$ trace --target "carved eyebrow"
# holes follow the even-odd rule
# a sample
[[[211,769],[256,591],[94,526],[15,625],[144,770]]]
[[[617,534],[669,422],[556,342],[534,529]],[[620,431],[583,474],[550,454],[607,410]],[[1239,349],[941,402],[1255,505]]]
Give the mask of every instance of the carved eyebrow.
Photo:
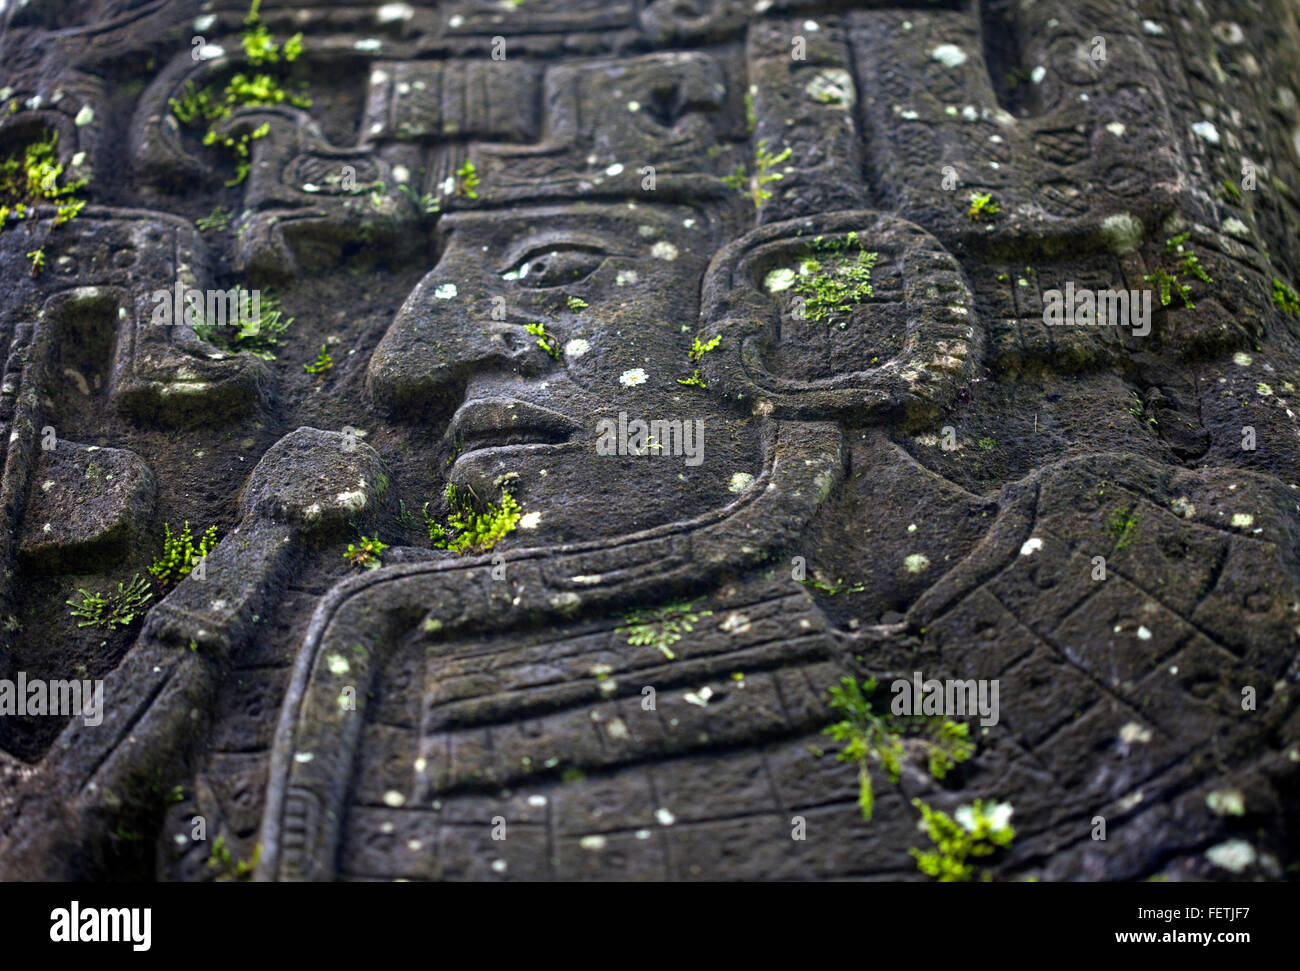
[[[604,256],[619,255],[631,255],[613,244],[606,238],[585,232],[560,230],[535,233],[510,246],[497,272],[504,273],[521,262],[524,258],[552,251],[576,250],[597,253]]]

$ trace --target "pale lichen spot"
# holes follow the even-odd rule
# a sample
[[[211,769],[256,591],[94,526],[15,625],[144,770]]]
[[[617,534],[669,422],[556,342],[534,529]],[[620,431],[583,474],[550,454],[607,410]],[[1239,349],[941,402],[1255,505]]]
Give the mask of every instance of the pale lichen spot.
[[[1234,873],[1242,873],[1256,863],[1257,853],[1253,846],[1243,839],[1232,839],[1216,845],[1207,850],[1205,854],[1207,860],[1216,866]]]
[[[753,485],[754,477],[751,473],[743,472],[737,472],[732,475],[729,481],[729,491],[735,494],[743,493]]]
[[[903,563],[905,569],[908,573],[919,574],[929,568],[930,564],[929,558],[923,554],[909,554],[904,560]]]
[[[585,339],[581,338],[573,338],[564,345],[563,352],[566,357],[575,358],[580,357],[586,353],[590,348],[589,342]]]
[[[795,283],[796,275],[793,269],[787,267],[774,269],[767,274],[764,280],[764,285],[767,290],[772,293],[780,292],[788,289]]]
[[[1111,252],[1117,255],[1124,255],[1134,251],[1141,245],[1146,231],[1141,220],[1129,213],[1125,212],[1108,216],[1102,221],[1101,234]]]
[[[1020,549],[1020,555],[1025,556],[1029,556],[1043,548],[1043,539],[1036,537],[1032,537],[1023,543]]]
[[[967,62],[968,56],[964,50],[955,44],[942,44],[931,50],[931,58],[950,68],[957,68]]]
[[[446,283],[438,286],[435,290],[434,296],[438,299],[447,300],[455,298],[458,293],[457,286],[453,283]]]
[[[676,246],[669,242],[660,240],[653,245],[651,249],[651,254],[654,258],[666,261],[673,261],[677,259],[678,255],[678,250]]]
[[[1220,141],[1220,136],[1216,126],[1211,121],[1203,120],[1192,124],[1192,131],[1200,138],[1206,142],[1213,145],[1218,145]]]
[[[398,808],[405,804],[406,798],[402,793],[395,790],[388,790],[383,797],[383,802],[390,807],[394,808]]]
[[[1231,519],[1231,526],[1239,528],[1248,528],[1253,525],[1254,519],[1252,514],[1244,513],[1235,513]]]
[[[648,379],[646,371],[642,368],[634,368],[623,372],[619,378],[619,383],[627,387],[633,387],[645,384]]]
[[[1148,744],[1152,739],[1152,731],[1136,722],[1127,722],[1120,730],[1120,741],[1125,745],[1140,744]]]
[[[539,526],[541,519],[541,513],[537,511],[533,511],[528,513],[523,514],[518,522],[518,528],[526,530],[531,530],[535,529]]]

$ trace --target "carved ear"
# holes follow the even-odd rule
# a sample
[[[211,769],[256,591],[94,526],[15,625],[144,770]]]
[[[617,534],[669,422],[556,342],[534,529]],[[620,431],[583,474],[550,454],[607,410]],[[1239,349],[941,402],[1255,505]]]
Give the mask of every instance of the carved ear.
[[[955,258],[933,237],[911,222],[871,211],[845,211],[796,219],[761,227],[721,250],[712,262],[704,282],[699,336],[705,347],[715,335],[721,338],[715,350],[699,355],[701,371],[709,390],[753,404],[758,412],[805,419],[875,419],[890,413],[918,422],[929,420],[968,383],[980,356],[983,332],[976,322],[972,295]]]

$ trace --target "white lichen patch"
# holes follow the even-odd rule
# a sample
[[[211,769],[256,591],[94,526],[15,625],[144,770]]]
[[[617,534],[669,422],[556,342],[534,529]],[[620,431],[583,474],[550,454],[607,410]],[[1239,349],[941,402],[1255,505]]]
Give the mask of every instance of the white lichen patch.
[[[1032,537],[1025,541],[1020,550],[1020,555],[1025,556],[1030,556],[1043,548],[1043,539],[1036,537]]]
[[[787,267],[774,269],[767,274],[764,280],[764,287],[771,293],[781,292],[790,288],[795,283],[796,275],[793,269]]]
[[[1152,731],[1136,722],[1129,722],[1120,729],[1120,741],[1126,745],[1151,743]]]
[[[1205,855],[1207,860],[1217,866],[1234,873],[1241,873],[1254,865],[1257,859],[1257,853],[1253,846],[1243,839],[1232,839],[1216,845],[1207,850]]]
[[[675,822],[675,817],[667,808],[660,808],[656,810],[655,817],[658,823],[663,826],[672,826]]]
[[[676,246],[669,242],[660,240],[653,245],[650,252],[654,258],[666,261],[673,261],[677,259],[678,255],[678,250]]]
[[[1177,497],[1171,504],[1171,508],[1176,515],[1189,519],[1195,516],[1196,512],[1196,507],[1188,497]]]
[[[642,368],[634,368],[623,372],[619,378],[619,383],[627,387],[633,387],[645,384],[648,379],[646,371]]]
[[[78,112],[74,118],[74,124],[78,127],[83,127],[90,124],[94,121],[95,115],[94,110],[88,105],[84,105]]]
[[[517,524],[518,528],[525,530],[532,530],[537,528],[541,521],[541,513],[537,511],[533,511],[522,515]]]
[[[411,19],[414,15],[414,8],[406,3],[388,3],[380,6],[376,12],[376,19],[381,24],[407,20]]]
[[[615,162],[609,165],[605,170],[605,174],[610,177],[615,177],[621,174],[624,170],[624,166],[620,163]]]
[[[1245,814],[1244,796],[1239,789],[1212,790],[1206,797],[1206,806],[1215,814],[1221,816],[1241,816]]]
[[[854,105],[856,98],[855,88],[850,74],[845,70],[836,68],[821,70],[805,87],[806,94],[815,101],[830,107],[846,109]]]
[[[348,674],[350,670],[349,664],[343,656],[336,653],[331,655],[327,659],[327,665],[332,675],[341,676]]]
[[[1253,362],[1252,356],[1245,352],[1239,351],[1234,354],[1232,359],[1234,364],[1241,366],[1250,366]]]
[[[968,56],[964,50],[955,44],[941,44],[931,51],[931,58],[950,68],[958,68],[967,62]]]
[[[590,348],[589,342],[582,338],[573,338],[564,345],[563,352],[566,357],[573,358],[580,357],[588,352]]]
[[[1135,251],[1141,244],[1145,235],[1145,229],[1140,219],[1128,212],[1110,215],[1104,219],[1101,226],[1101,233],[1109,249],[1116,255],[1124,255]]]
[[[738,494],[745,492],[754,484],[754,477],[751,473],[743,472],[736,472],[730,477],[728,488],[731,493]]]
[[[387,805],[393,808],[399,808],[406,803],[406,798],[402,793],[395,790],[388,790],[383,797],[383,802]]]
[[[1231,518],[1231,526],[1238,528],[1248,528],[1253,525],[1254,519],[1252,514],[1244,513],[1235,513]]]
[[[362,509],[366,506],[367,500],[365,493],[360,490],[354,490],[341,493],[335,497],[335,501],[338,505],[353,511],[358,511]]]
[[[604,849],[607,844],[607,840],[605,836],[601,835],[591,835],[580,838],[579,844],[582,849],[592,851],[599,851]]]
[[[435,290],[434,296],[438,299],[446,300],[453,299],[457,296],[458,292],[457,286],[453,283],[446,283],[438,286]]]
[[[1220,141],[1220,135],[1215,125],[1211,121],[1203,120],[1193,124],[1192,129],[1193,133],[1206,142],[1213,145],[1218,145]]]
[[[909,554],[903,561],[904,569],[909,573],[918,574],[928,569],[930,565],[930,561],[928,557],[923,554]]]
[[[1223,231],[1229,234],[1245,239],[1250,239],[1251,235],[1249,228],[1240,220],[1234,217],[1229,217],[1224,220],[1222,227]]]
[[[618,271],[615,278],[615,283],[617,286],[634,285],[639,282],[639,276],[636,270],[629,269]]]
[[[1126,132],[1126,126],[1122,123],[1117,121],[1106,124],[1106,130],[1118,138],[1123,137]]]

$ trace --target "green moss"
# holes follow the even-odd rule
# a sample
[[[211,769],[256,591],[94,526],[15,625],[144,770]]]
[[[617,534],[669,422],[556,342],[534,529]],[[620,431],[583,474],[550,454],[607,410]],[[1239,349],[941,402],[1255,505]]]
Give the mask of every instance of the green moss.
[[[79,215],[87,201],[75,197],[76,193],[87,184],[86,180],[64,182],[64,166],[58,160],[59,133],[51,132],[47,136],[0,160],[0,232],[12,220],[34,219],[38,205],[52,202],[57,208],[51,228],[56,228]],[[31,276],[37,276],[44,270],[46,262],[45,243],[25,254],[31,265]]]
[[[575,296],[569,296],[566,302],[569,309],[573,311],[579,311],[588,308],[589,304],[584,300]]]
[[[756,209],[761,208],[762,203],[771,197],[771,192],[767,191],[764,187],[772,182],[782,180],[784,175],[770,170],[789,159],[793,150],[787,146],[779,155],[774,155],[766,150],[766,140],[760,142],[756,146],[753,175],[747,175],[744,165],[738,166],[735,172],[723,178],[724,183],[743,192],[753,203]]]
[[[137,574],[127,586],[119,582],[117,591],[106,596],[80,589],[81,601],[67,600],[66,604],[71,607],[70,616],[80,619],[77,627],[103,627],[110,631],[130,624],[137,615],[145,611],[147,603],[153,596],[146,579]]]
[[[1293,317],[1300,317],[1300,296],[1276,276],[1272,282],[1273,302],[1285,313]]]
[[[960,806],[953,817],[931,808],[919,799],[913,799],[912,804],[922,814],[922,825],[936,849],[924,852],[913,847],[909,852],[917,859],[918,869],[942,882],[969,882],[977,877],[977,868],[973,861],[986,858],[1011,845],[1016,833],[1010,823],[1013,807],[1008,803],[986,805],[979,799],[972,804]],[[992,879],[990,871],[978,872],[979,880],[986,882]]]
[[[147,569],[164,587],[176,584],[189,575],[195,565],[216,546],[217,527],[213,525],[205,531],[196,548],[189,524],[186,520],[180,535],[173,535],[169,524],[164,524],[164,539],[162,552]]]
[[[995,201],[990,193],[984,193],[972,192],[969,197],[968,218],[974,221],[986,220],[1000,213],[1000,205]]]
[[[370,569],[378,568],[381,564],[381,553],[389,547],[378,539],[361,536],[358,542],[354,544],[350,543],[343,555],[344,559],[352,566]]]
[[[849,585],[841,578],[830,580],[817,573],[813,579],[806,579],[801,582],[806,586],[830,596],[834,596],[843,593],[856,593],[865,591],[865,586],[861,583]]]
[[[1177,292],[1186,309],[1194,309],[1195,305],[1190,296],[1190,286],[1179,281],[1179,271],[1208,284],[1213,282],[1201,265],[1198,257],[1186,243],[1190,233],[1184,233],[1166,240],[1166,252],[1177,258],[1173,271],[1160,267],[1144,277],[1144,281],[1158,287],[1161,306],[1168,306],[1172,299],[1172,293]]]
[[[1115,551],[1117,552],[1130,546],[1138,539],[1140,528],[1140,520],[1138,516],[1121,507],[1116,509],[1107,525],[1107,529],[1116,540]]]
[[[698,336],[694,338],[692,346],[688,353],[688,360],[697,363],[701,361],[704,355],[713,351],[720,345],[722,335],[717,335],[711,339],[702,343]],[[677,379],[678,383],[687,386],[706,388],[697,366],[690,377],[686,379]]]
[[[713,615],[711,610],[697,611],[693,602],[675,601],[658,608],[634,611],[624,616],[623,621],[624,625],[616,629],[616,633],[627,634],[627,643],[631,646],[653,646],[669,660],[673,660],[677,657],[670,647],[693,630],[693,625],[702,618]]]
[[[277,47],[264,25],[260,23],[259,3],[255,0],[245,19],[246,29],[241,35],[241,45],[251,67],[275,66],[273,71],[248,74],[241,72],[234,75],[220,91],[213,85],[199,90],[188,80],[179,98],[168,99],[173,114],[182,125],[193,128],[209,125],[203,139],[204,146],[221,145],[236,156],[236,176],[225,184],[232,186],[243,182],[250,170],[251,142],[268,134],[270,125],[264,124],[253,131],[221,137],[216,130],[217,123],[230,117],[235,110],[247,107],[272,106],[287,103],[303,108],[311,106],[310,98],[288,93],[282,85],[282,65],[294,62],[302,52],[302,34],[296,34]]]
[[[990,437],[982,437],[977,442],[977,446],[982,450],[992,450],[996,444],[996,440]]]
[[[792,296],[803,300],[803,316],[818,322],[832,320],[837,315],[850,313],[861,303],[874,296],[870,277],[879,254],[862,249],[857,232],[850,232],[845,237],[828,240],[820,236],[815,238],[810,245],[807,257],[799,263],[790,287]],[[847,252],[855,247],[858,251],[855,259],[848,259]],[[848,322],[840,322],[842,329]]]
[[[331,356],[328,351],[327,345],[322,344],[317,358],[314,363],[304,364],[304,370],[311,374],[318,375],[325,373],[334,366]]]
[[[245,881],[250,879],[260,859],[261,845],[257,846],[252,857],[246,861],[237,860],[232,856],[226,843],[224,835],[220,835],[214,842],[207,864],[208,868],[214,872],[216,881]]]
[[[859,779],[859,805],[864,819],[871,820],[874,810],[874,793],[871,774],[872,764],[877,764],[885,770],[893,783],[897,784],[904,756],[903,736],[907,732],[925,753],[929,769],[936,779],[943,779],[956,764],[966,761],[974,754],[975,744],[969,740],[969,725],[937,718],[920,716],[903,718],[873,711],[870,699],[877,685],[876,678],[869,678],[860,686],[854,676],[841,677],[841,686],[829,688],[831,708],[845,716],[823,731],[843,745],[836,760],[857,764]]]
[[[228,230],[230,223],[230,215],[223,207],[217,206],[209,216],[201,217],[195,221],[196,227],[202,232],[207,232],[211,230],[222,231]]]
[[[488,552],[502,539],[515,530],[522,513],[520,505],[506,489],[502,488],[500,505],[487,504],[485,509],[479,510],[471,496],[449,484],[446,493],[446,499],[449,509],[446,525],[440,523],[428,513],[428,503],[424,508],[424,519],[434,547],[461,554],[474,554]]]
[[[1225,179],[1222,184],[1226,195],[1239,202],[1243,199],[1240,191],[1236,185],[1231,180]]]
[[[478,195],[476,190],[480,183],[473,161],[467,160],[455,173],[456,179],[456,192],[471,199],[477,199]]]
[[[238,328],[232,335],[214,325],[200,321],[194,328],[196,335],[220,348],[232,352],[249,352],[266,361],[276,360],[273,350],[280,345],[280,338],[286,334],[294,318],[285,318],[280,307],[278,297],[268,290],[260,290],[259,294],[258,313],[253,319],[246,321],[240,315]],[[238,287],[234,306],[240,307],[251,306],[251,299],[243,295],[250,292]]]
[[[526,332],[538,338],[536,344],[555,360],[559,360],[562,354],[558,339],[551,333],[546,330],[542,323],[532,323],[525,325]]]

